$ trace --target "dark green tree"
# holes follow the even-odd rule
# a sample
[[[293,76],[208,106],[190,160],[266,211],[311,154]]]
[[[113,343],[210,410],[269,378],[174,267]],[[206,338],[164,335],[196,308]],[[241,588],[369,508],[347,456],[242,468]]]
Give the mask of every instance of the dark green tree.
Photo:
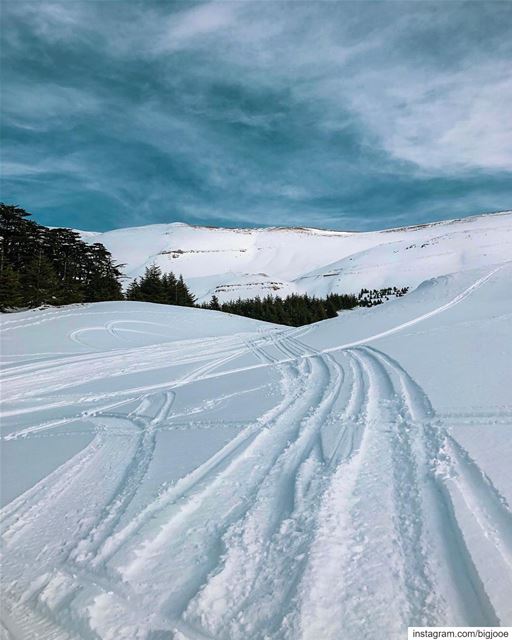
[[[221,310],[221,309],[218,298],[216,295],[212,295],[212,297],[208,306],[209,309],[214,310]]]
[[[139,280],[139,294],[142,301],[166,304],[167,300],[166,291],[162,277],[161,269],[156,265],[147,266],[143,276]]]
[[[36,307],[45,304],[60,304],[61,302],[63,293],[61,284],[49,259],[41,253],[30,261],[22,275],[22,281],[24,297],[30,307]]]
[[[178,297],[178,281],[173,272],[169,272],[162,276],[162,282],[164,287],[165,293],[165,300],[166,304],[170,304],[175,305],[179,304]]]
[[[40,304],[66,304],[76,302],[122,299],[121,278],[120,265],[114,264],[111,255],[101,243],[89,244],[82,241],[78,233],[68,229],[50,229],[29,219],[30,214],[16,205],[8,205],[0,203],[0,278],[6,267],[13,269],[22,284],[21,291],[21,306],[36,306]],[[0,308],[8,308],[2,296],[0,300]],[[41,274],[37,274],[37,265],[41,265]],[[44,276],[48,276],[47,283],[43,282]]]
[[[19,308],[23,303],[23,299],[19,275],[9,264],[5,264],[1,270],[0,275],[0,310],[2,311]]]
[[[139,281],[136,277],[130,284],[127,288],[125,296],[127,300],[136,301],[141,301],[141,298]]]
[[[182,306],[186,306],[193,307],[195,304],[195,297],[191,293],[188,287],[185,283],[182,275],[180,275],[177,284],[177,304]]]

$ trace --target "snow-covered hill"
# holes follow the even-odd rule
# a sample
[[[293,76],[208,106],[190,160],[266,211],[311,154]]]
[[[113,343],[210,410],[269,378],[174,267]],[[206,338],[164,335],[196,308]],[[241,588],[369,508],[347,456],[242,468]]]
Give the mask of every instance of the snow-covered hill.
[[[205,301],[215,294],[223,301],[240,297],[273,294],[284,296],[293,292],[306,292],[322,296],[331,291],[356,294],[362,287],[379,288],[386,286],[415,286],[430,277],[477,267],[498,264],[512,256],[512,212],[505,212],[418,226],[366,233],[356,233],[297,228],[232,229],[191,226],[182,223],[164,224],[122,229],[99,234],[84,233],[84,240],[103,242],[117,261],[126,265],[124,272],[131,278],[141,275],[147,265],[156,263],[164,270],[183,274],[199,301]]]
[[[512,625],[512,407],[510,373],[512,358],[512,266],[496,247],[505,243],[509,216],[496,216],[424,229],[373,235],[397,240],[406,259],[417,233],[471,235],[472,245],[448,259],[434,242],[423,248],[439,251],[440,263],[430,257],[430,269],[457,271],[428,279],[408,295],[372,309],[356,309],[308,327],[290,329],[210,311],[125,302],[92,304],[6,315],[1,317],[2,357],[2,639],[81,640],[350,640],[405,637],[407,625]],[[260,238],[301,237],[278,231],[258,233]],[[471,260],[502,264],[469,269]]]

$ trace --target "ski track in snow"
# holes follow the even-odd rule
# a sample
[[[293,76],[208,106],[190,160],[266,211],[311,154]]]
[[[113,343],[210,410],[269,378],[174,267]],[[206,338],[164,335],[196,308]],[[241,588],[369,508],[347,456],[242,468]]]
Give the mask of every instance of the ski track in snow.
[[[493,415],[437,415],[424,391],[399,363],[366,343],[399,331],[456,305],[495,274],[495,269],[444,306],[372,337],[319,352],[302,342],[309,327],[135,349],[125,347],[101,356],[100,378],[122,369],[126,372],[155,371],[168,367],[171,354],[174,366],[185,365],[189,368],[164,382],[93,394],[58,396],[54,393],[81,384],[84,365],[95,365],[100,356],[92,353],[12,366],[3,376],[11,405],[5,416],[59,406],[72,408],[72,415],[28,427],[6,438],[35,437],[78,419],[87,423],[95,434],[88,446],[2,509],[4,614],[2,633],[5,638],[195,640],[329,640],[402,636],[407,625],[497,625],[512,618],[512,510],[504,497],[448,428],[465,421],[488,421]],[[178,427],[171,420],[182,418],[181,428],[195,427],[191,417],[212,408],[206,401],[174,415],[171,410],[181,388],[198,382],[267,367],[280,378],[281,399],[256,419],[243,423],[236,436],[196,468],[161,489],[137,511],[130,510],[154,460],[157,432]],[[229,371],[224,365],[249,353],[258,363]],[[101,327],[122,343],[120,323],[110,322]],[[70,340],[86,345],[81,336],[95,327],[69,333]],[[493,577],[492,564],[504,567],[499,585]],[[35,384],[27,406],[23,388]],[[54,314],[47,311],[39,322],[49,322]],[[229,394],[226,398],[257,390],[253,388]],[[506,420],[511,408],[493,418]]]

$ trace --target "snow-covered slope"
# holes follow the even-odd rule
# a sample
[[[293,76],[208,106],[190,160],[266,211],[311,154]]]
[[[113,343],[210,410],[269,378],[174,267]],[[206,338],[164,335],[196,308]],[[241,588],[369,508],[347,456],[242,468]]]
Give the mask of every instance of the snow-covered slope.
[[[415,286],[427,278],[471,268],[501,263],[512,255],[512,212],[505,212],[379,232],[354,233],[305,229],[232,229],[197,227],[176,223],[121,229],[100,234],[84,234],[84,240],[103,242],[117,261],[126,265],[124,273],[131,278],[141,275],[147,265],[156,263],[164,270],[183,274],[199,301],[208,300],[214,292],[222,301],[240,297],[273,294],[284,296],[296,291],[324,295],[330,291],[357,293],[362,287]]]
[[[134,640],[325,640],[405,637],[407,625],[512,625],[512,402],[510,394],[510,363],[512,359],[512,264],[503,262],[497,267],[480,267],[431,278],[408,295],[372,309],[356,309],[331,320],[294,330],[212,312],[137,303],[104,303],[2,316],[2,438],[3,638]],[[439,225],[435,232],[449,233],[450,225]]]

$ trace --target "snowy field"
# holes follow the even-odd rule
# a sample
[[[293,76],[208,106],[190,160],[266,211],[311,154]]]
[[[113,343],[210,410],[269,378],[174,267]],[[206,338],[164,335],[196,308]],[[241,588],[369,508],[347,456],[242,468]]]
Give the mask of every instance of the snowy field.
[[[495,263],[432,278],[404,297],[372,309],[357,309],[312,326],[290,329],[210,311],[128,302],[88,304],[2,316],[2,489],[3,587],[2,639],[83,640],[344,640],[405,638],[407,625],[512,625],[512,286],[512,264],[495,259]]]

